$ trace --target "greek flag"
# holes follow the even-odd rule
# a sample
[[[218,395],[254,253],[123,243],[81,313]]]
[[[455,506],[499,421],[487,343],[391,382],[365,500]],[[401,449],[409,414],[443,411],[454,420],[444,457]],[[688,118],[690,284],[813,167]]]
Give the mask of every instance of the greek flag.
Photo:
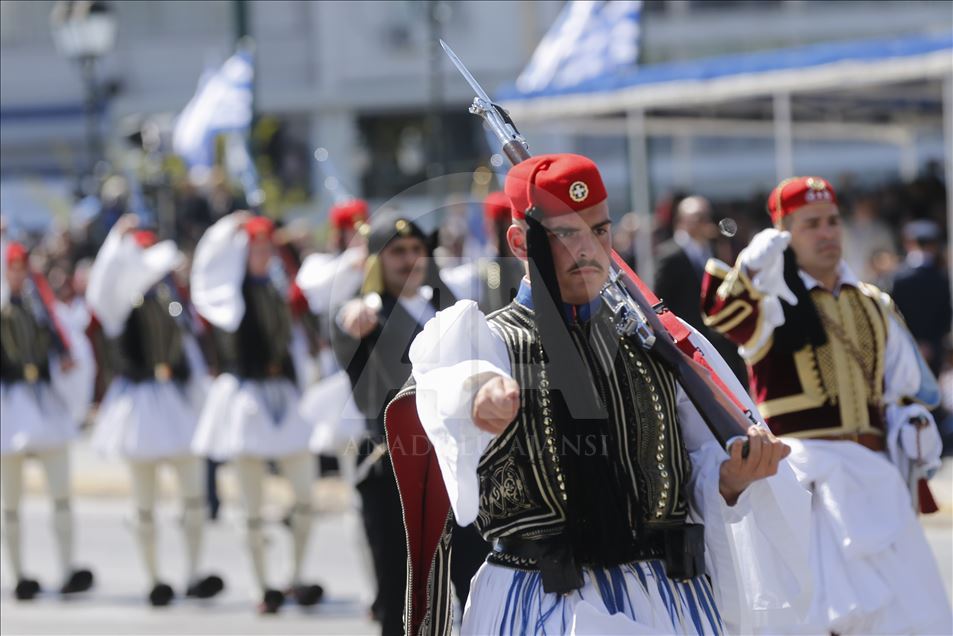
[[[252,99],[253,61],[250,51],[239,51],[230,57],[219,69],[204,72],[195,94],[178,117],[173,134],[173,148],[175,153],[183,157],[190,167],[210,167],[214,161],[214,145],[216,136],[222,133],[239,132],[246,133],[252,121]]]
[[[635,65],[638,59],[641,9],[642,2],[638,0],[572,0],[566,4],[555,22],[536,49],[529,63],[516,82],[517,89],[524,94],[535,93],[552,89],[567,89],[593,78],[610,74]]]

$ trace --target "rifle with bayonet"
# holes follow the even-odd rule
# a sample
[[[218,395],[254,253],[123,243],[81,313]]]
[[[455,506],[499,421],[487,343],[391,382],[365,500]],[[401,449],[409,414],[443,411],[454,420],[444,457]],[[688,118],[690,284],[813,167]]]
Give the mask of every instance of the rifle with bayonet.
[[[688,339],[690,332],[651,292],[614,250],[611,257],[615,266],[601,295],[613,313],[615,326],[620,334],[634,336],[645,349],[653,351],[673,369],[686,393],[704,419],[716,439],[727,448],[736,438],[746,438],[748,428],[757,422],[751,411],[746,408],[705,362],[704,356]],[[501,151],[514,165],[530,158],[529,148],[509,114],[492,100],[446,43],[441,40],[441,46],[476,94],[468,111],[481,117],[501,144]],[[748,446],[746,441],[742,454],[747,456]]]

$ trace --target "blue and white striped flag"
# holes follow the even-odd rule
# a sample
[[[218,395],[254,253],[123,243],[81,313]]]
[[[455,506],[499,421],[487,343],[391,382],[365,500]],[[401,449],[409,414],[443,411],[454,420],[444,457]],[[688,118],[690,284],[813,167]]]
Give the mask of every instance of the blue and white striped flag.
[[[551,89],[567,89],[598,76],[604,76],[635,65],[638,60],[641,8],[641,0],[573,0],[568,2],[535,51],[529,63],[516,81],[516,88],[523,93],[535,93]]]
[[[173,134],[173,151],[184,158],[190,167],[209,167],[213,164],[215,139],[218,134],[233,132],[247,132],[252,122],[253,79],[254,71],[252,55],[249,51],[242,50],[235,53],[218,69],[203,74],[195,94],[178,117]]]

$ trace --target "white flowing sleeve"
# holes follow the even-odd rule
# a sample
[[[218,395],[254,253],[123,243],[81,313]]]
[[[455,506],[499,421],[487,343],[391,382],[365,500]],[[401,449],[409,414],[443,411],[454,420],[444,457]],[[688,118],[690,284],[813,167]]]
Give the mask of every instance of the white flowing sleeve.
[[[889,404],[898,402],[901,398],[916,396],[920,388],[922,375],[915,342],[893,313],[889,311],[888,318],[884,363],[885,374],[884,401]]]
[[[720,466],[728,457],[726,452],[708,431],[703,419],[680,387],[678,393],[678,415],[692,462],[691,501],[691,520],[705,525],[706,567],[712,578],[718,607],[731,633],[749,633],[753,630],[797,623],[807,612],[812,590],[808,556],[810,525],[810,494],[800,486],[793,471],[786,461],[781,462],[776,475],[753,483],[743,492],[734,506],[727,505],[719,490]],[[697,446],[707,436],[708,440]]]
[[[353,297],[359,291],[364,275],[363,268],[367,255],[366,246],[355,246],[349,248],[337,256],[321,253],[312,254],[305,258],[296,276],[296,283],[305,295],[312,313],[319,315],[328,314],[332,307],[337,307]]]
[[[898,403],[902,398],[916,395],[921,383],[921,373],[915,342],[891,311],[888,318],[884,366],[884,392],[887,452],[891,461],[899,470],[905,481],[909,480],[916,466],[902,449],[901,433],[912,415],[920,415],[928,418],[930,431],[925,434],[940,437],[931,413],[918,405],[902,406]],[[934,461],[930,463],[939,463],[939,453]]]
[[[887,431],[886,436],[887,453],[891,461],[908,483],[922,477],[930,476],[939,467],[942,450],[942,440],[936,423],[928,408],[936,405],[939,401],[939,391],[935,378],[923,359],[911,334],[892,309],[893,303],[887,294],[880,292],[880,302],[888,307],[888,317],[884,365],[884,396]],[[925,418],[928,426],[918,431],[909,423],[915,417]],[[913,398],[917,402],[902,405],[903,398]]]
[[[222,218],[207,230],[196,247],[191,274],[191,296],[193,304],[200,315],[213,325],[228,332],[236,331],[244,315],[245,306],[241,288],[245,276],[248,245],[247,235],[240,230],[239,221],[233,214]]]
[[[459,301],[427,322],[423,330],[412,343],[409,354],[416,384],[416,403],[420,421],[436,451],[440,468],[457,522],[463,526],[472,523],[477,517],[479,501],[479,487],[477,479],[477,465],[483,453],[494,437],[491,433],[478,429],[471,419],[472,404],[476,391],[491,374],[511,377],[511,368],[505,344],[499,336],[492,332],[484,316],[473,301]]]
[[[86,298],[89,307],[96,316],[108,337],[118,337],[137,300],[182,262],[181,256],[173,241],[163,241],[146,249],[141,248],[131,236],[123,234],[115,227],[107,236],[90,269]]]
[[[691,502],[692,520],[705,524],[706,564],[713,581],[719,609],[731,633],[749,633],[753,630],[793,624],[806,614],[813,590],[808,555],[811,494],[801,487],[787,461],[781,461],[776,475],[753,483],[742,494],[734,506],[728,506],[719,490],[720,466],[728,457],[683,389],[679,388],[677,394],[677,409],[683,438],[692,461]],[[693,328],[689,339],[704,353],[709,364],[741,402],[762,422],[755,405],[712,345]]]

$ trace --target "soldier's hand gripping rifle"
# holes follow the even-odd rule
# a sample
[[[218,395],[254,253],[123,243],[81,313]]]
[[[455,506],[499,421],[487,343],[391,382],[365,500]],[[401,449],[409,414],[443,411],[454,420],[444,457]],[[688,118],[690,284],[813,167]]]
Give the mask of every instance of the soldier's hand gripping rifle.
[[[611,256],[615,266],[601,295],[613,313],[614,323],[620,334],[634,336],[646,350],[652,350],[670,365],[678,377],[680,383],[714,435],[726,448],[737,438],[746,438],[748,428],[756,422],[753,415],[709,367],[702,354],[689,340],[690,331],[648,289],[614,250]],[[481,117],[500,142],[503,154],[515,165],[530,157],[528,145],[505,110],[495,104],[446,43],[441,40],[441,46],[477,95],[468,111]],[[742,454],[748,455],[747,441]]]

